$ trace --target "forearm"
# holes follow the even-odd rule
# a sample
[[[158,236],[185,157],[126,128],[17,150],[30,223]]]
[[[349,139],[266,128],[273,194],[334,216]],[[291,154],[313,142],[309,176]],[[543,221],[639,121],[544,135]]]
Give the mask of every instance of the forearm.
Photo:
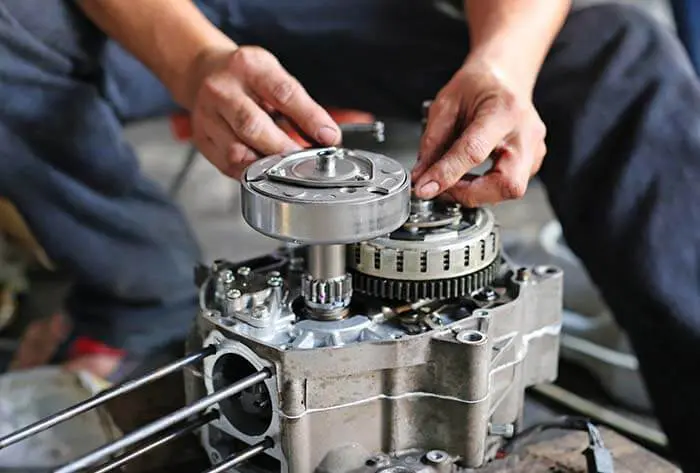
[[[118,42],[148,67],[166,86],[181,105],[189,108],[192,99],[191,78],[189,73],[205,51],[216,49],[233,49],[237,46],[213,25],[208,20],[190,0],[79,0],[79,5],[89,18],[109,36]]]
[[[540,69],[555,37],[561,28],[571,5],[571,0],[465,0],[465,8],[470,31],[470,57],[479,59],[487,63],[519,92],[530,94],[533,88]]]

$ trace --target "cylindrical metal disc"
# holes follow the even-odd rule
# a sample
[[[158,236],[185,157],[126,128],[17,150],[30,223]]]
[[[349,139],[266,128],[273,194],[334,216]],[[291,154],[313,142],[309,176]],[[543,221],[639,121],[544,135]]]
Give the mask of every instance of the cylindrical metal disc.
[[[311,244],[343,244],[371,239],[390,233],[405,223],[410,211],[410,182],[406,171],[400,163],[386,156],[365,151],[329,148],[318,150],[306,150],[286,156],[276,155],[259,160],[248,167],[242,180],[242,210],[245,221],[259,232],[276,239]]]

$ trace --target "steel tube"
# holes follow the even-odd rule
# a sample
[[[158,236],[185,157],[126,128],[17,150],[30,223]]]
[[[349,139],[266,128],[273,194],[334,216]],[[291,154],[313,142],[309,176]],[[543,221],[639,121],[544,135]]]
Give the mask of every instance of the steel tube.
[[[236,454],[233,454],[221,463],[208,470],[204,473],[222,473],[235,466],[237,466],[246,461],[260,454],[266,450],[274,446],[274,442],[269,438],[268,438]]]
[[[106,473],[122,466],[130,461],[163,445],[186,435],[216,419],[220,415],[216,410],[211,412],[193,420],[188,422],[184,425],[164,434],[155,440],[129,453],[125,454],[102,466],[92,473]]]
[[[313,245],[309,247],[308,264],[308,272],[315,280],[326,280],[333,279],[345,276],[346,272],[346,245],[338,244],[333,245]]]
[[[179,422],[204,410],[220,401],[238,393],[270,377],[271,371],[264,369],[210,395],[205,397],[190,405],[177,410],[131,433],[112,443],[99,448],[55,471],[54,473],[73,473],[90,466],[107,456],[114,454],[121,450],[129,447]]]
[[[156,370],[144,376],[110,388],[88,399],[10,434],[0,439],[0,450],[59,424],[96,407],[108,401],[179,370],[186,366],[214,353],[216,349],[213,345]]]

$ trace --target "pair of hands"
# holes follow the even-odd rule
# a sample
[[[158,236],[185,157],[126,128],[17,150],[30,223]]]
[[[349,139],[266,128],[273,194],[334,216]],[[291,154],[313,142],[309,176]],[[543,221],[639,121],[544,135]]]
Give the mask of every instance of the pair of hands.
[[[538,171],[545,153],[545,127],[534,108],[528,92],[517,93],[486,63],[476,58],[468,59],[436,97],[429,111],[427,128],[422,138],[418,161],[411,174],[416,195],[428,199],[443,194],[466,206],[472,207],[522,197],[532,176]],[[246,46],[235,50],[212,53],[202,60],[192,87],[192,118],[195,143],[203,154],[224,174],[239,180],[244,169],[259,157],[299,149],[299,145],[279,128],[272,117],[276,114],[282,115],[319,143],[328,146],[340,143],[341,133],[337,125],[324,109],[311,98],[300,83],[283,68],[274,56],[264,49]],[[464,176],[490,157],[495,159],[489,172],[481,176]]]

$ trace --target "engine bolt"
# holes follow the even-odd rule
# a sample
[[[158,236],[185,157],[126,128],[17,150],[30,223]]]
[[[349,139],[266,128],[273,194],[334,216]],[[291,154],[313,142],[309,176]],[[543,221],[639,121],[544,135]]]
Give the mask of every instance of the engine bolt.
[[[267,281],[267,284],[272,287],[278,287],[282,285],[283,283],[283,279],[278,275],[276,276],[270,276]]]
[[[251,272],[251,269],[248,267],[244,266],[239,268],[238,267],[237,274],[247,279]]]
[[[490,424],[488,429],[489,435],[494,436],[498,436],[506,438],[510,438],[514,436],[515,428],[513,424]]]
[[[240,290],[236,289],[232,289],[228,291],[227,290],[226,297],[228,300],[235,300],[240,298],[242,294]]]
[[[227,269],[222,271],[221,271],[220,275],[221,281],[225,284],[230,284],[234,282],[235,281],[235,277],[232,271]]]

